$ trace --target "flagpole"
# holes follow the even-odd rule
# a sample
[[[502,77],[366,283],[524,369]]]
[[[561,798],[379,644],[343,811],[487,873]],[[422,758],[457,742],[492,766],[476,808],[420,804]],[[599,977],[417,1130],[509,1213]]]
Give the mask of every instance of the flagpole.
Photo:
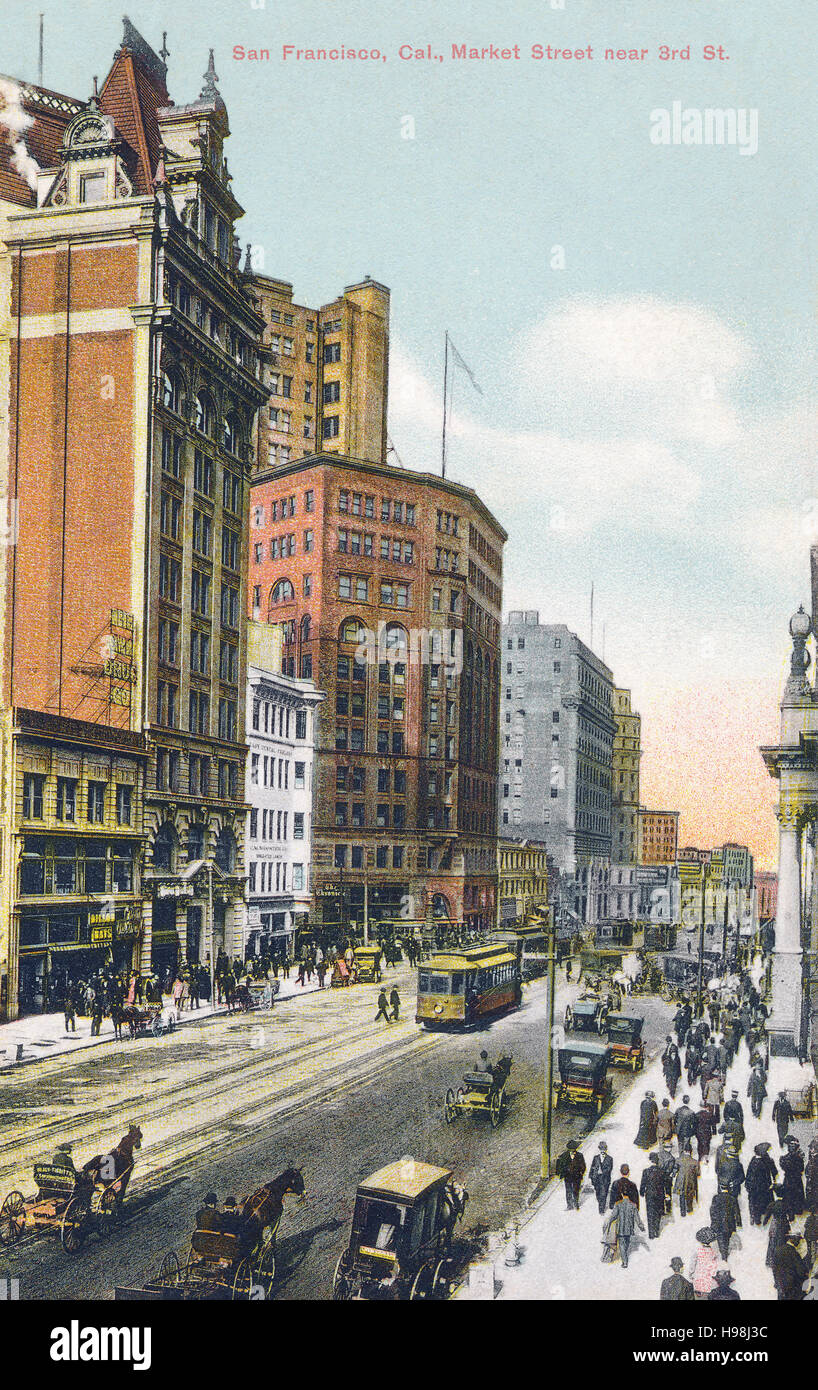
[[[448,333],[446,330],[445,335],[444,364],[443,407],[442,448],[442,467],[441,476],[445,479],[446,459],[446,432],[447,398],[448,358]]]

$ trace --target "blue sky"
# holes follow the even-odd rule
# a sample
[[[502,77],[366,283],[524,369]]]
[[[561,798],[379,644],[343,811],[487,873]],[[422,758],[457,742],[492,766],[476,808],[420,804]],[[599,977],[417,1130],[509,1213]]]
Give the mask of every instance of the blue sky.
[[[270,0],[159,4],[129,2],[130,19],[156,48],[168,30],[169,86],[177,103],[197,97],[211,45],[233,132],[228,153],[234,190],[247,211],[239,235],[264,249],[264,270],[293,281],[297,298],[317,304],[368,273],[392,288],[393,364],[389,435],[407,467],[438,467],[443,333],[448,329],[484,390],[481,398],[456,376],[449,472],[479,489],[510,533],[506,564],[506,606],[539,608],[544,620],[568,622],[587,638],[589,583],[596,583],[597,640],[606,623],[606,657],[644,715],[646,796],[682,808],[685,839],[746,838],[767,861],[774,854],[773,792],[754,749],[773,736],[791,612],[808,594],[808,546],[818,540],[814,413],[815,337],[814,19],[808,4],[773,7],[759,0],[630,0],[622,17],[604,0],[519,0],[501,15],[487,0],[365,4],[312,0],[288,8]],[[119,18],[103,3],[5,0],[4,70],[36,79],[37,12],[45,11],[45,84],[81,96],[105,73],[122,32]],[[760,148],[749,158],[734,147],[661,147],[649,140],[650,112],[678,101],[685,106],[757,109]],[[401,42],[448,53],[454,43],[593,47],[592,61],[400,62]],[[387,62],[281,63],[282,44],[380,48]],[[232,60],[233,45],[270,48],[273,61],[254,64]],[[644,62],[604,62],[609,46],[651,50]],[[690,48],[691,61],[659,62],[660,43]],[[704,43],[724,45],[729,61],[703,62]],[[564,249],[564,269],[551,269],[555,246]],[[414,119],[414,139],[401,138],[407,115]]]

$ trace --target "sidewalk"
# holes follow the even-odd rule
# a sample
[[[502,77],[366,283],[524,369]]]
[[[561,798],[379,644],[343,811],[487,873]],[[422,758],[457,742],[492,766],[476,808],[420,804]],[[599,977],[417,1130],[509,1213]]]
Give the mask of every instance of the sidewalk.
[[[627,1270],[618,1261],[603,1265],[601,1239],[603,1218],[599,1213],[595,1193],[585,1178],[578,1211],[567,1211],[563,1183],[554,1179],[531,1213],[521,1213],[517,1243],[523,1252],[519,1265],[504,1264],[515,1243],[509,1232],[498,1233],[490,1243],[486,1261],[454,1296],[461,1299],[492,1298],[489,1265],[494,1269],[494,1296],[500,1300],[658,1300],[661,1282],[671,1274],[670,1259],[677,1255],[683,1259],[687,1278],[696,1245],[696,1231],[709,1224],[710,1201],[716,1190],[713,1156],[723,1136],[714,1137],[710,1159],[702,1164],[698,1208],[682,1219],[674,1193],[673,1216],[664,1218],[659,1237],[649,1242],[646,1233],[636,1232]],[[629,1163],[631,1180],[639,1187],[643,1170],[649,1166],[648,1154],[632,1143],[639,1126],[639,1109],[646,1090],[653,1090],[658,1106],[668,1094],[658,1057],[581,1145],[588,1170],[600,1139],[605,1140],[614,1163],[613,1178],[618,1177],[621,1163]],[[746,1139],[740,1156],[746,1170],[755,1144],[768,1140],[772,1158],[778,1164],[780,1153],[776,1129],[770,1115],[778,1090],[800,1088],[815,1079],[811,1070],[792,1059],[772,1058],[761,1120],[753,1119],[746,1093],[750,1067],[743,1043],[725,1082],[726,1099],[735,1088],[745,1112]],[[742,1300],[769,1300],[777,1297],[766,1259],[768,1228],[750,1226],[745,1191],[740,1199],[743,1226],[731,1239],[729,1265]],[[799,1138],[806,1157],[809,1141],[818,1131],[813,1121],[795,1121],[790,1130]],[[697,1109],[702,1094],[698,1085],[690,1089],[692,1108]],[[686,1091],[683,1077],[671,1107],[677,1109]],[[644,1199],[640,1200],[640,1214],[645,1225]],[[793,1223],[798,1230],[803,1226],[803,1216]]]
[[[60,1013],[31,1015],[0,1026],[0,1071],[75,1051],[113,1040],[113,1026],[109,1017],[103,1019],[101,1035],[90,1036],[91,1017],[76,1017],[77,1031],[66,1034],[64,1015]],[[294,970],[292,979],[279,979],[280,988],[273,1010],[282,1002],[320,991],[316,977],[300,988]],[[227,1006],[203,1003],[199,1009],[185,1009],[176,1023],[177,1027],[227,1014]],[[163,1008],[173,1008],[172,996],[163,995]],[[122,1046],[126,1047],[132,1043],[125,1027]],[[269,1016],[269,1010],[254,1011],[253,1017]],[[330,993],[328,976],[324,992]]]

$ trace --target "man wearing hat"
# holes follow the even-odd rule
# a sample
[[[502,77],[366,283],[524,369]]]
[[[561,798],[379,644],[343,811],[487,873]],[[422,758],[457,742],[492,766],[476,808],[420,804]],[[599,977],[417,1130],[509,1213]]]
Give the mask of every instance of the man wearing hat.
[[[730,1286],[734,1281],[729,1268],[725,1266],[719,1266],[715,1271],[716,1286],[707,1296],[708,1301],[735,1301],[740,1300],[740,1294]]]
[[[68,1143],[61,1143],[57,1145],[56,1150],[52,1159],[52,1166],[60,1168],[72,1173],[76,1172],[74,1163],[71,1157],[72,1149],[72,1144]]]
[[[585,1159],[579,1150],[578,1142],[572,1139],[567,1141],[566,1148],[558,1158],[555,1167],[556,1176],[564,1181],[566,1196],[567,1210],[579,1210],[579,1196],[581,1185],[586,1169]]]
[[[701,1173],[700,1164],[692,1155],[691,1143],[687,1141],[679,1159],[674,1188],[679,1197],[680,1209],[680,1214],[683,1218],[692,1211],[698,1202],[698,1183]]]
[[[765,1141],[754,1146],[754,1156],[749,1162],[746,1173],[745,1184],[747,1191],[751,1225],[761,1225],[764,1214],[772,1199],[773,1187],[778,1174],[777,1166],[770,1156],[770,1144]]]
[[[787,1150],[782,1156],[780,1161],[783,1178],[782,1184],[784,1201],[788,1216],[791,1220],[795,1217],[803,1213],[806,1204],[803,1180],[805,1169],[804,1157],[798,1139],[790,1134],[785,1141]]]
[[[673,1274],[663,1280],[660,1289],[660,1301],[693,1301],[695,1297],[693,1284],[683,1276],[683,1260],[677,1256],[671,1259],[670,1264]]]
[[[791,1123],[794,1117],[794,1113],[787,1097],[786,1091],[781,1091],[773,1106],[772,1117],[774,1123],[776,1124],[780,1146],[783,1147]]]
[[[600,1214],[604,1214],[607,1204],[612,1172],[612,1159],[608,1154],[606,1141],[600,1141],[598,1153],[594,1155],[590,1169],[589,1177],[596,1194]]]
[[[738,1223],[736,1201],[732,1194],[724,1183],[719,1183],[719,1189],[712,1199],[710,1209],[710,1225],[716,1236],[722,1259],[726,1262],[729,1257],[729,1248],[731,1236],[735,1233]]]
[[[678,1049],[669,1034],[666,1038],[666,1045],[662,1055],[662,1066],[668,1091],[671,1099],[675,1098],[675,1094],[681,1075],[681,1063]]]
[[[805,1296],[804,1283],[810,1273],[809,1261],[801,1254],[802,1238],[797,1232],[790,1232],[783,1243],[776,1249],[772,1261],[772,1270],[779,1301],[802,1301]]]
[[[210,1192],[203,1198],[203,1205],[196,1215],[196,1223],[197,1229],[206,1230],[220,1230],[220,1215],[218,1211],[218,1199],[216,1193]]]
[[[665,1187],[665,1214],[672,1214],[672,1193],[673,1181],[678,1165],[669,1140],[662,1140],[658,1151],[657,1160]]]
[[[680,1151],[684,1150],[684,1145],[695,1136],[696,1130],[695,1114],[690,1106],[690,1095],[683,1095],[682,1103],[674,1113],[674,1129],[678,1140]]]
[[[649,1155],[649,1165],[643,1172],[640,1184],[640,1195],[644,1197],[649,1240],[659,1237],[661,1220],[665,1210],[665,1181],[659,1165],[659,1154],[654,1152]]]
[[[761,1068],[754,1066],[748,1082],[747,1095],[749,1099],[753,1116],[757,1119],[761,1117],[763,1102],[767,1095],[767,1091],[763,1072]]]
[[[737,1151],[739,1152],[745,1137],[744,1124],[744,1115],[743,1108],[738,1098],[739,1094],[737,1090],[732,1090],[730,1099],[723,1106],[723,1121],[726,1129],[729,1123],[732,1127]]]

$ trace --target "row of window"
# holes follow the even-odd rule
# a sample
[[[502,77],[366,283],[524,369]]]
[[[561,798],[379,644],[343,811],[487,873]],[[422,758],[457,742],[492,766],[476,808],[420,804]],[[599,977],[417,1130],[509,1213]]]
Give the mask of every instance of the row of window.
[[[177,607],[181,607],[182,587],[182,562],[162,552],[159,558],[159,596]],[[192,611],[198,615],[209,619],[211,615],[211,576],[194,566],[191,572],[190,602]],[[222,626],[234,629],[239,628],[239,591],[235,584],[228,581],[221,584],[220,618]]]
[[[183,791],[181,754],[178,750],[158,748],[156,755],[155,785],[157,789],[178,792]],[[210,795],[210,766],[211,760],[208,755],[191,753],[188,757],[188,791],[190,795],[205,797]],[[196,730],[191,725],[191,731],[207,733],[207,728]]]
[[[179,687],[167,679],[160,679],[157,683],[156,722],[163,727],[176,729],[180,727]],[[210,708],[209,697],[205,692],[191,690],[189,694],[189,716],[188,727],[190,732],[208,736],[209,731]],[[237,737],[237,700],[221,696],[218,703],[218,739],[227,742],[235,742]]]
[[[366,767],[358,766],[349,767],[341,765],[336,767],[336,789],[342,791],[350,790],[362,793],[366,791]],[[405,771],[400,769],[381,768],[377,770],[377,791],[381,794],[390,792],[390,781],[395,795],[405,795],[407,783]]]
[[[25,836],[20,867],[20,894],[25,895],[70,895],[100,893],[130,893],[134,891],[134,847],[126,842],[71,838],[49,839],[43,836]]]
[[[358,845],[335,845],[334,850],[334,865],[336,869],[345,868],[360,869],[364,868],[365,856],[364,846]],[[404,846],[396,845],[394,846],[377,846],[375,850],[375,866],[379,869],[400,869],[404,868],[405,852]]]
[[[335,732],[335,751],[364,751],[364,729],[355,726],[337,725]],[[391,735],[389,730],[378,728],[376,736],[376,752],[380,755],[404,756],[405,752],[405,737],[402,731],[392,730]]]
[[[230,323],[224,319],[180,278],[170,277],[168,289],[168,300],[186,317],[192,321],[241,366],[254,373],[256,359],[252,344],[235,331]],[[205,204],[205,227],[208,244],[227,263],[231,262],[232,236],[228,223]]]
[[[387,828],[404,829],[406,824],[406,807],[401,803],[377,803],[374,824],[378,828]],[[364,802],[352,802],[350,819],[350,804],[338,800],[335,804],[335,827],[345,827],[349,824],[355,828],[363,828],[366,824],[366,812]]]
[[[55,815],[57,820],[69,823],[76,822],[80,817],[79,794],[79,780],[71,777],[58,776],[56,780]],[[44,820],[45,789],[46,779],[45,774],[23,773],[23,815],[26,820]],[[91,823],[104,823],[106,815],[106,800],[112,789],[106,782],[91,780],[86,785],[85,819]],[[131,825],[133,813],[133,789],[131,785],[118,783],[114,787],[116,822],[120,825]]]
[[[251,756],[251,784],[289,789],[289,774],[290,764],[289,759],[264,756],[253,752]],[[306,788],[306,764],[302,761],[295,761],[293,767],[293,786],[296,790]],[[276,781],[276,764],[277,766],[277,784]]]
[[[286,841],[288,837],[289,811],[263,807],[259,818],[259,808],[253,808],[250,813],[249,838],[253,840],[269,840]],[[293,839],[300,840],[305,839],[305,812],[294,812],[292,825]]]
[[[238,458],[246,457],[246,443],[241,425],[236,414],[229,412],[222,416],[220,422],[214,401],[207,391],[200,391],[195,400],[195,428],[204,437],[218,441],[227,452]],[[162,403],[165,409],[177,416],[185,417],[187,408],[187,397],[181,376],[175,372],[164,372],[162,380]]]
[[[381,605],[405,609],[411,607],[411,584],[403,581],[381,580],[379,590],[379,601]],[[338,578],[338,595],[340,599],[353,600],[357,602],[369,602],[369,593],[370,577],[366,576],[340,574]]]
[[[342,528],[338,532],[338,552],[344,554],[361,555],[373,557],[375,552],[375,536],[371,533],[362,533],[358,531],[348,531]],[[380,536],[380,559],[391,560],[396,563],[413,564],[415,557],[415,543],[388,536]]]
[[[248,891],[252,894],[284,893],[288,891],[286,862],[279,861],[275,862],[250,860],[248,868]],[[296,892],[304,891],[307,886],[305,867],[304,863],[293,863],[291,881],[289,891]]]
[[[375,508],[376,500],[375,496],[342,489],[338,495],[338,508],[340,512],[374,519],[376,513]],[[394,500],[382,497],[380,504],[380,521],[385,522],[392,521],[400,524],[415,525],[416,508],[414,504],[407,503],[402,500]]]
[[[498,575],[502,573],[502,560],[500,555],[485,539],[474,525],[470,523],[469,528],[469,542],[470,548],[476,551]]]

